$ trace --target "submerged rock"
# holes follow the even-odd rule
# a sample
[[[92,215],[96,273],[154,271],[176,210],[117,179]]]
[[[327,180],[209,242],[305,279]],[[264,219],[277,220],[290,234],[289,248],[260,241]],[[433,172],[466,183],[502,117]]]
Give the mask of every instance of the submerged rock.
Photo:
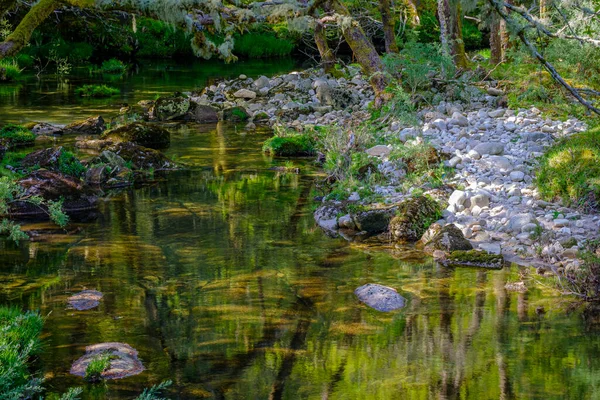
[[[94,290],[85,290],[72,296],[67,299],[68,303],[75,309],[79,311],[83,311],[97,307],[100,303],[100,301],[103,297],[103,294],[101,292]]]
[[[452,252],[458,250],[472,250],[473,248],[472,244],[465,238],[461,230],[453,224],[450,224],[443,227],[426,243],[424,249],[426,253],[431,254],[436,250],[439,250],[445,252]]]
[[[144,367],[142,363],[138,358],[138,354],[136,350],[126,343],[112,342],[87,346],[85,355],[74,362],[71,368],[70,373],[77,376],[85,377],[86,369],[90,362],[98,357],[106,355],[110,356],[110,364],[108,368],[101,373],[101,378],[106,380],[113,379],[119,379],[139,374],[144,371]]]
[[[401,203],[397,210],[396,215],[391,221],[389,225],[390,233],[395,240],[406,241],[418,241],[431,224],[440,218],[440,207],[437,202],[425,196],[416,196]]]
[[[161,148],[168,147],[170,143],[170,133],[166,130],[158,126],[147,123],[135,122],[134,123],[119,127],[106,132],[102,136],[103,139],[110,140],[116,143],[119,142],[132,142],[141,146],[153,148]]]
[[[218,122],[219,118],[216,109],[210,106],[206,105],[196,105],[193,111],[189,112],[190,116],[195,122],[202,123],[211,123]]]
[[[63,130],[68,133],[85,134],[100,134],[106,130],[106,125],[104,120],[102,116],[97,116],[82,120],[76,121],[68,125]]]
[[[366,284],[356,289],[354,293],[360,301],[366,304],[366,305],[379,311],[388,312],[404,307],[405,303],[405,299],[400,295],[399,295],[395,289],[377,284]]]

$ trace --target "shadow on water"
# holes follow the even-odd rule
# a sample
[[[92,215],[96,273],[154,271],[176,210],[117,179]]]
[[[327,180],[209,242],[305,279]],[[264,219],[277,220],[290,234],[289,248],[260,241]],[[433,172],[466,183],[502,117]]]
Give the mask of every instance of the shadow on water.
[[[115,192],[101,204],[99,220],[76,226],[76,233],[45,236],[19,246],[0,241],[0,304],[14,303],[25,309],[38,309],[47,316],[43,336],[45,346],[38,363],[50,392],[63,392],[69,386],[84,386],[84,399],[132,399],[148,386],[170,378],[174,382],[167,394],[172,399],[430,399],[529,399],[598,398],[600,394],[600,346],[595,329],[585,330],[581,318],[563,312],[556,297],[539,287],[524,294],[506,292],[505,283],[519,279],[517,270],[485,271],[470,269],[445,269],[425,259],[414,259],[395,249],[362,249],[325,236],[315,225],[311,213],[311,191],[316,173],[309,160],[294,160],[301,174],[287,174],[271,169],[284,163],[259,151],[269,132],[244,133],[238,126],[172,126],[172,144],[166,154],[190,167],[148,186]],[[68,372],[72,362],[82,355],[86,345],[111,341],[127,342],[138,350],[146,369],[142,374],[92,387]],[[397,288],[408,300],[407,308],[391,313],[378,313],[357,302],[353,289],[371,281]],[[98,308],[82,312],[66,309],[66,297],[85,288],[100,290],[106,295]],[[548,311],[543,317],[534,312],[540,305]],[[48,224],[32,224],[41,233]]]

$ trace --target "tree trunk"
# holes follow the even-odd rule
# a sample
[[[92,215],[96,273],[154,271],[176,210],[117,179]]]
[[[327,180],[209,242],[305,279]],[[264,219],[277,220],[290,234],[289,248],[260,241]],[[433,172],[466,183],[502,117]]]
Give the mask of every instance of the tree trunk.
[[[440,23],[440,32],[442,45],[445,52],[453,57],[455,66],[460,69],[464,69],[468,67],[468,63],[464,46],[464,42],[462,36],[462,21],[461,10],[459,0],[438,0],[438,15]]]
[[[388,96],[383,92],[387,86],[388,81],[383,72],[383,65],[380,57],[373,45],[364,32],[360,25],[354,19],[352,22],[343,28],[343,34],[344,38],[350,47],[357,61],[361,66],[365,74],[369,77],[371,85],[373,88],[376,96],[375,105],[380,106],[383,102],[388,100]],[[331,0],[332,9],[337,13],[346,17],[350,17],[350,14],[346,7],[338,0]]]
[[[502,43],[502,35],[501,31],[502,25],[502,18],[498,15],[495,12],[492,16],[492,23],[490,29],[490,44],[491,54],[490,63],[497,64],[504,61],[504,53]]]
[[[391,9],[391,0],[379,0],[378,6],[381,15],[384,33],[386,53],[398,53],[399,51],[398,47],[396,43],[395,26],[396,21],[395,20],[394,15]]]
[[[414,0],[405,0],[405,4],[407,7],[409,11],[410,16],[410,20],[413,27],[416,27],[420,25],[420,20],[416,3]]]
[[[324,25],[318,20],[314,32],[314,38],[320,55],[324,70],[327,73],[331,72],[335,64],[335,57],[327,42]]]

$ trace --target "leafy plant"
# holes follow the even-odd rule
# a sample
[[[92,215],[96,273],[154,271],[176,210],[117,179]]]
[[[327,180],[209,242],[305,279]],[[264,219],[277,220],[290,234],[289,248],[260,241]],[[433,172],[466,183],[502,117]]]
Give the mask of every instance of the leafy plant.
[[[278,156],[306,156],[314,154],[316,151],[315,147],[316,143],[314,137],[309,134],[301,134],[289,131],[278,131],[276,135],[266,141],[263,145],[263,151]]]
[[[87,169],[78,159],[72,152],[62,150],[58,158],[58,167],[59,171],[67,175],[68,175],[80,178],[84,175]]]
[[[110,354],[102,354],[94,357],[88,364],[86,368],[84,379],[89,382],[96,383],[102,381],[102,373],[107,370],[110,366],[111,356]]]
[[[102,63],[100,70],[103,73],[109,74],[120,75],[124,74],[127,70],[127,66],[121,61],[117,59],[113,58]]]
[[[35,135],[28,129],[22,126],[13,124],[8,124],[1,129],[0,130],[0,139],[2,139],[10,146],[19,146],[32,144],[35,140]]]
[[[150,388],[146,388],[135,400],[165,400],[164,398],[160,397],[159,393],[167,388],[172,384],[172,380],[166,380],[157,385],[155,385]]]
[[[116,88],[105,85],[85,85],[75,89],[75,94],[76,94],[82,97],[94,97],[98,98],[105,97],[109,97],[120,94],[120,90]]]
[[[18,80],[21,75],[22,70],[19,66],[17,61],[14,59],[5,59],[0,61],[0,82],[4,81],[6,82],[10,82]]]

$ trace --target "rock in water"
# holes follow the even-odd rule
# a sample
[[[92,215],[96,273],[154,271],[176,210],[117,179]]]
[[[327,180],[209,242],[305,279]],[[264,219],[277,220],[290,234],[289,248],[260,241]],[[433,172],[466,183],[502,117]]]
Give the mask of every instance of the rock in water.
[[[90,346],[86,346],[86,354],[74,362],[71,368],[70,373],[77,376],[84,377],[88,364],[97,357],[104,355],[110,355],[110,366],[100,375],[104,379],[119,379],[139,374],[144,370],[143,365],[137,356],[137,351],[128,344],[116,342],[110,342],[108,343],[103,343]]]
[[[366,284],[356,289],[354,293],[360,301],[373,308],[379,311],[388,312],[404,307],[405,303],[405,299],[397,293],[395,289],[377,284]]]
[[[161,97],[156,100],[150,114],[156,119],[160,121],[167,121],[180,119],[185,116],[190,108],[190,102],[189,98],[183,97]]]
[[[104,119],[100,116],[96,116],[84,120],[76,121],[68,125],[64,128],[64,132],[80,134],[100,134],[105,131],[106,125]]]
[[[465,238],[461,230],[453,224],[449,224],[440,229],[437,233],[434,234],[432,238],[425,243],[424,249],[426,253],[431,254],[436,250],[447,252],[450,252],[460,250],[472,250],[473,248],[472,244]],[[429,237],[423,239],[423,241],[429,239]]]
[[[91,309],[97,307],[104,295],[100,292],[95,290],[85,290],[78,293],[73,296],[69,297],[67,301],[75,310],[81,311]]]
[[[116,143],[123,142],[132,142],[138,145],[153,148],[164,148],[169,146],[170,142],[170,133],[166,130],[158,126],[146,123],[139,122],[135,122],[130,124],[119,127],[106,132],[102,136],[103,139],[111,140]]]
[[[408,241],[418,241],[432,223],[439,219],[440,215],[440,207],[436,201],[424,196],[416,196],[401,203],[396,213],[397,216],[392,219],[389,225],[390,232],[395,240]]]

